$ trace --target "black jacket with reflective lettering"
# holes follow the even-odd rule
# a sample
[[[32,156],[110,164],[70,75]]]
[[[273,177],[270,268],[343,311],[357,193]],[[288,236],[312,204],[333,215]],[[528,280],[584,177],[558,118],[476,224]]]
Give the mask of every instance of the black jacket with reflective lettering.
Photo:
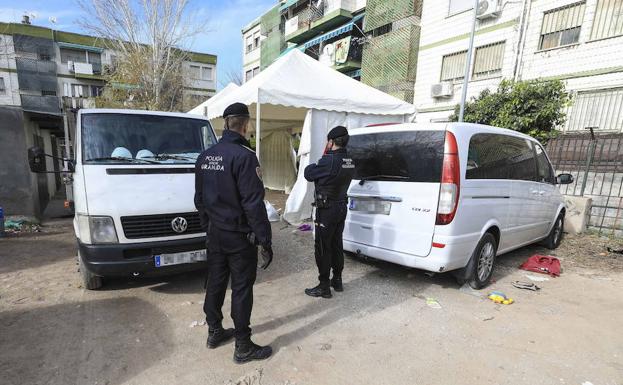
[[[311,164],[305,168],[304,175],[307,180],[315,183],[316,192],[322,193],[328,197],[330,201],[346,202],[348,189],[353,178],[355,168],[351,158],[349,158],[346,149],[342,148],[334,151],[328,151],[318,162],[318,164]]]
[[[198,157],[195,167],[195,190],[194,203],[201,216],[203,228],[207,231],[208,223],[222,230],[246,233],[254,232],[261,245],[270,245],[272,237],[271,228],[264,203],[265,191],[261,176],[260,166],[255,153],[250,147],[249,143],[242,135],[230,130],[225,130],[219,143],[206,150]]]

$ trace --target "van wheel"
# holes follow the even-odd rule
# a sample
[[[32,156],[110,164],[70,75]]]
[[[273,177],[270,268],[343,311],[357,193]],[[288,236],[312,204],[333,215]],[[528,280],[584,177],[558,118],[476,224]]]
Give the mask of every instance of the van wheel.
[[[80,254],[78,252],[79,265],[79,269],[82,281],[83,286],[88,290],[96,290],[101,288],[103,284],[102,277],[96,276],[91,273],[86,267]]]
[[[564,227],[564,215],[562,212],[558,217],[548,237],[543,240],[542,244],[548,249],[553,250],[557,248],[561,243],[563,237]]]
[[[479,242],[466,269],[467,275],[467,281],[472,288],[477,289],[481,289],[488,285],[494,270],[497,247],[497,243],[495,237],[490,233],[486,233]]]

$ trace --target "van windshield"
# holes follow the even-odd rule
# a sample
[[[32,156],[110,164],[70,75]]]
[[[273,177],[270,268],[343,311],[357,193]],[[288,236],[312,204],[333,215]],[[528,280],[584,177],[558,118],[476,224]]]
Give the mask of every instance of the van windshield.
[[[85,163],[148,164],[158,163],[175,164],[194,164],[197,158],[202,151],[216,142],[208,121],[203,120],[179,117],[142,114],[126,114],[96,113],[83,115],[81,123],[82,135],[82,158]]]
[[[439,183],[441,179],[444,152],[445,132],[441,131],[406,131],[404,132],[388,132],[351,136],[348,146],[348,152],[356,166],[354,180],[381,181],[424,182]]]

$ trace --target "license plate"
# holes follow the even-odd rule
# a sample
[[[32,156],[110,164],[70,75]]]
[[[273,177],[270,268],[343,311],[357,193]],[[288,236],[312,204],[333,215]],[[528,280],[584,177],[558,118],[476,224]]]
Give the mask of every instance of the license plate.
[[[207,255],[206,250],[199,250],[197,251],[183,252],[179,253],[163,254],[154,256],[155,264],[156,267],[160,267],[183,264],[200,262],[207,260]]]
[[[391,202],[375,199],[371,199],[351,198],[349,205],[349,210],[365,213],[374,214],[389,215],[391,211]]]

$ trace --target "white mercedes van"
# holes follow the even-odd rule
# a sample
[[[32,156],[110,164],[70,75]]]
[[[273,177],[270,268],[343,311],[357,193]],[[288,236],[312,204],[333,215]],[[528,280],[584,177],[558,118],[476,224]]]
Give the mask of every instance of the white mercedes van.
[[[563,199],[556,185],[572,183],[573,179],[569,173],[556,176],[543,146],[531,137],[511,130],[475,124],[453,123],[430,123],[375,126],[351,130],[349,153],[356,166],[356,176],[349,190],[349,211],[343,236],[344,250],[378,259],[433,272],[453,271],[458,280],[479,289],[487,285],[492,275],[497,256],[529,244],[542,241],[549,248],[556,248],[562,240],[565,211]]]
[[[70,169],[73,173],[73,194],[75,211],[74,228],[78,244],[80,268],[84,286],[88,289],[96,289],[102,286],[102,278],[120,276],[136,276],[148,274],[167,274],[206,267],[205,234],[200,225],[200,218],[194,205],[194,167],[196,159],[203,150],[217,142],[209,120],[196,115],[132,110],[87,109],[78,111],[75,138],[75,158],[70,161]],[[37,156],[31,156],[31,169],[36,172]]]

